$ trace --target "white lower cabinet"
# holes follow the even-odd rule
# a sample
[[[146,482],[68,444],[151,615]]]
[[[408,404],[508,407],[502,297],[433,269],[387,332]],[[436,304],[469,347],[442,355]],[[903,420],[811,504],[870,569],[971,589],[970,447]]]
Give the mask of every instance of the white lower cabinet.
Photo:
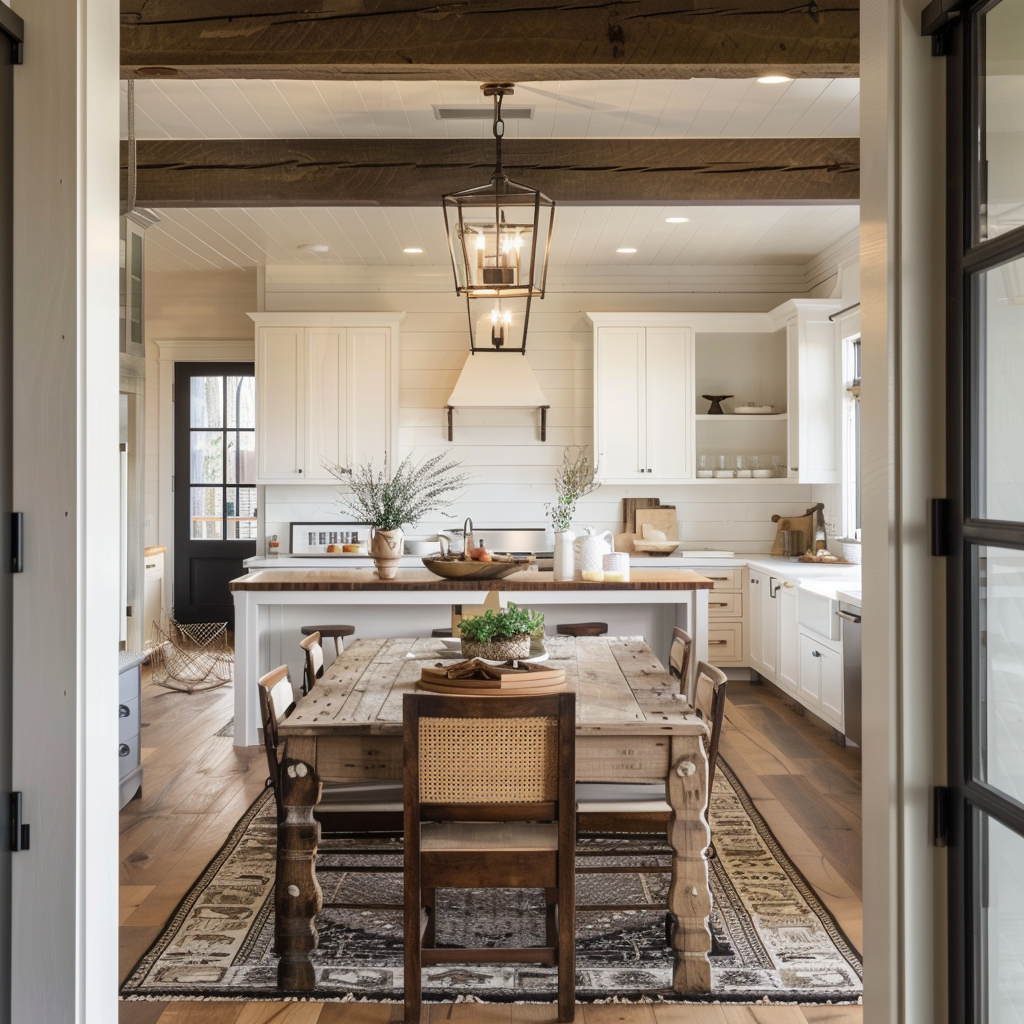
[[[797,587],[787,580],[778,588],[776,600],[778,608],[778,664],[776,681],[779,686],[794,695],[798,694],[799,678],[799,654],[798,637],[799,633]]]
[[[749,576],[749,598],[748,602],[749,614],[749,659],[751,667],[759,673],[763,673],[763,618],[762,595],[767,588],[766,576],[762,573],[751,570]]]
[[[798,699],[836,727],[839,731],[843,731],[843,682],[841,649],[806,631],[802,631],[799,636],[799,646],[800,654]]]

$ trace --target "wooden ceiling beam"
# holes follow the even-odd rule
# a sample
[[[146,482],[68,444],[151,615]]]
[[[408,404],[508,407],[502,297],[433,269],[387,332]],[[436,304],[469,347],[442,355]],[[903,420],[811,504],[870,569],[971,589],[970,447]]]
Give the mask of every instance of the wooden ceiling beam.
[[[859,0],[812,0],[795,4],[778,0],[585,0],[376,0],[314,0],[289,8],[289,0],[121,0],[122,77],[171,76],[201,78],[518,81],[644,78],[747,78],[770,73],[801,77],[857,77],[859,61]]]
[[[137,142],[137,205],[144,207],[405,206],[438,206],[442,194],[487,183],[494,168],[493,140],[320,140],[166,140]],[[851,203],[859,199],[859,140],[855,138],[823,139],[747,139],[611,140],[505,140],[502,150],[508,175],[544,192],[558,202],[580,204]],[[122,143],[122,197],[127,193],[127,143]]]

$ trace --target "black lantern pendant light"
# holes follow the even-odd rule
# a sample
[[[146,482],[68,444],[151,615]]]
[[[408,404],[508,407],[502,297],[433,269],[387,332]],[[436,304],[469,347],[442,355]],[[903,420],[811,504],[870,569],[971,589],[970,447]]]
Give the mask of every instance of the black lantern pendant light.
[[[466,296],[472,352],[525,352],[531,299],[544,297],[555,202],[533,188],[511,181],[503,171],[501,144],[505,126],[500,113],[503,97],[514,93],[512,84],[490,84],[482,86],[483,93],[494,98],[493,132],[496,142],[496,166],[489,184],[443,196],[443,206],[457,294]]]

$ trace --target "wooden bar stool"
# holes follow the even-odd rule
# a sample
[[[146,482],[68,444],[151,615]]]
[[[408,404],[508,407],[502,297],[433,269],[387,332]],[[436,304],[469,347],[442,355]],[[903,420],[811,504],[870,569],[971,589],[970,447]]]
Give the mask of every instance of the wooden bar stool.
[[[343,646],[343,638],[354,634],[356,627],[349,625],[310,625],[301,627],[301,632],[305,637],[318,632],[322,638],[332,637],[335,648],[336,658],[340,656]]]
[[[580,623],[561,623],[556,626],[556,634],[577,637],[589,637],[606,635],[608,631],[608,624],[604,622],[584,622]]]

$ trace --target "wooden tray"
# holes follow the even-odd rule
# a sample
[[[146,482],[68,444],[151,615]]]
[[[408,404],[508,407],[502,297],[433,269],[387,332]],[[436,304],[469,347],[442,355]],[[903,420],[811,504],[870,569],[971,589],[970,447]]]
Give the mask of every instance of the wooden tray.
[[[429,571],[443,578],[450,579],[499,579],[522,570],[535,560],[534,556],[519,557],[510,562],[498,561],[488,562],[465,560],[460,557],[444,558],[423,557],[422,562]]]
[[[522,689],[564,684],[566,678],[565,669],[531,664],[522,664],[516,669],[507,664],[493,666],[482,663],[479,669],[471,675],[451,679],[450,674],[457,666],[447,665],[440,667],[424,666],[421,670],[421,682],[436,686],[444,686],[450,688],[469,688],[489,690],[518,691]]]
[[[422,680],[417,684],[420,689],[443,694],[502,698],[503,697],[516,697],[547,694],[564,691],[568,686],[564,679],[560,682],[547,685],[538,684],[534,686],[511,689],[501,689],[485,688],[474,686],[457,686],[452,684],[460,681],[454,680],[449,680],[444,683],[435,683]]]

